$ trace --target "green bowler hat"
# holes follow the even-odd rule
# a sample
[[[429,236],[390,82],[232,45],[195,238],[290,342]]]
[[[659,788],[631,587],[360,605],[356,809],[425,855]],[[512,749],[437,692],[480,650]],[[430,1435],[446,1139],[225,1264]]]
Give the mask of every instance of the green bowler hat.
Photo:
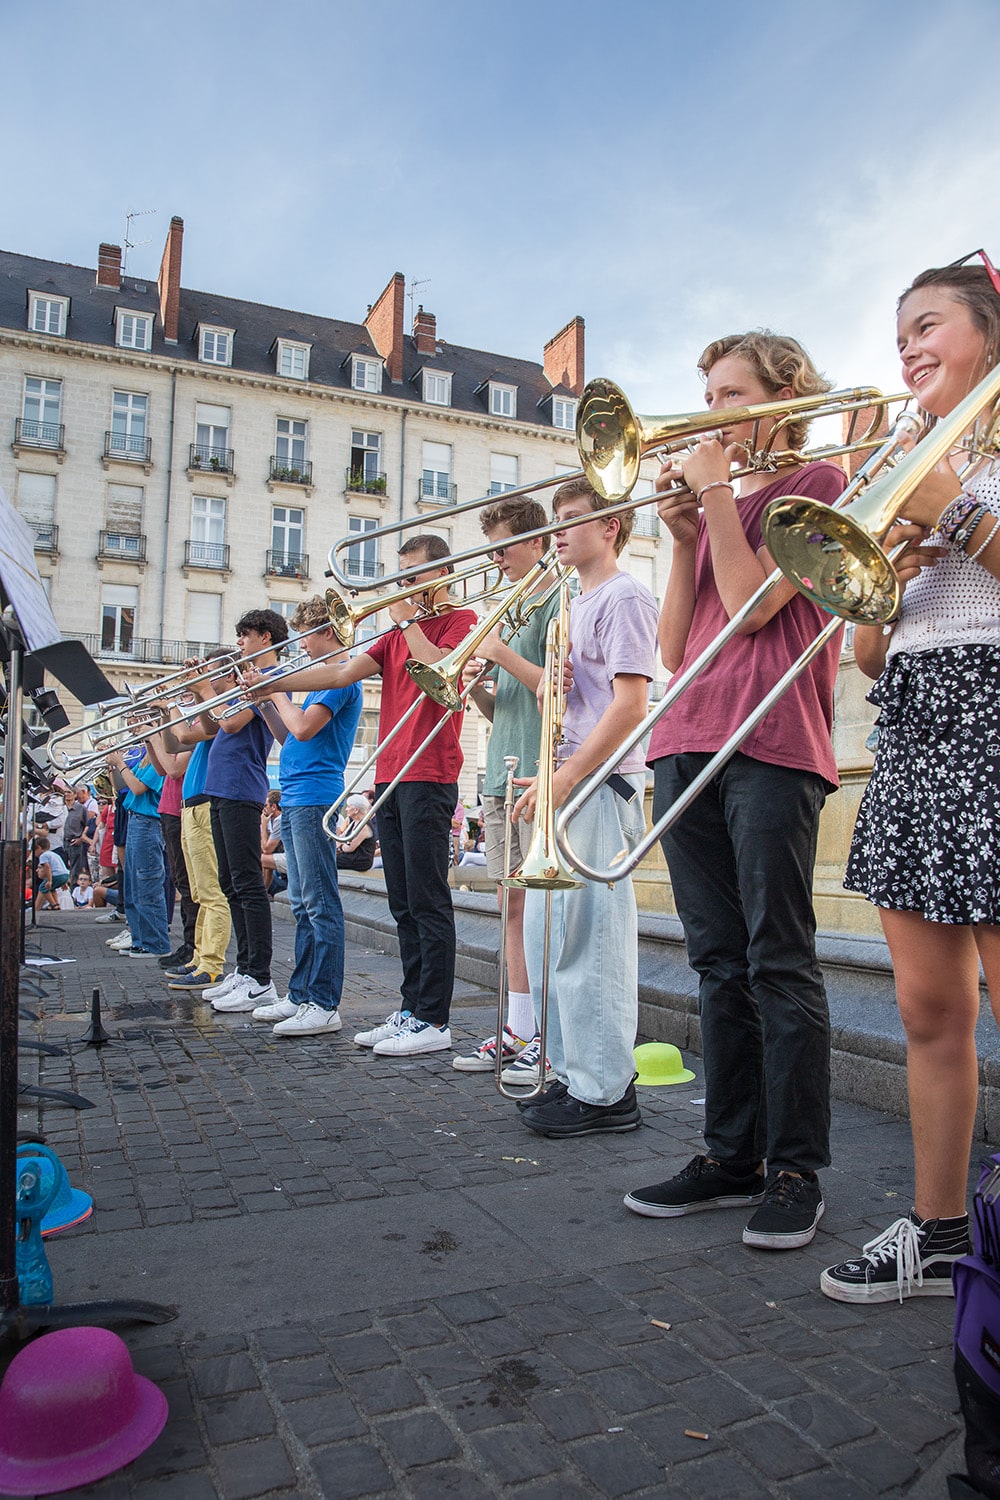
[[[638,1076],[635,1081],[638,1086],[660,1086],[678,1084],[695,1079],[695,1072],[685,1068],[680,1050],[672,1044],[655,1042],[649,1042],[636,1047],[633,1054]]]

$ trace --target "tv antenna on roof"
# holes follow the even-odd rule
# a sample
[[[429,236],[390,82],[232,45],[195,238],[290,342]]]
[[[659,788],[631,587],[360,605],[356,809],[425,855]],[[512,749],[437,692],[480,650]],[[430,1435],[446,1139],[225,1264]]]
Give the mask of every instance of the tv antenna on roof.
[[[155,215],[157,211],[152,209],[140,211],[128,210],[126,214],[125,232],[123,239],[123,251],[122,274],[126,274],[129,251],[137,247],[151,243],[151,237],[135,243],[131,238],[133,220],[139,217]]]
[[[410,302],[410,324],[412,329],[414,318],[414,301],[415,291],[418,287],[426,284],[430,284],[431,278],[413,279],[409,284],[409,289],[407,294]]]

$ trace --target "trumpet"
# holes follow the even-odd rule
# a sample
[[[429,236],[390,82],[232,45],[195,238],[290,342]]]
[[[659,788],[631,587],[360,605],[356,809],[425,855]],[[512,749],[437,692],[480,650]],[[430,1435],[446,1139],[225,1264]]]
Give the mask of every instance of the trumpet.
[[[973,436],[973,461],[1000,448],[1000,365],[988,374],[946,419],[940,420],[918,446],[887,475],[871,486],[846,509],[828,507],[806,497],[791,496],[772,502],[763,516],[762,528],[767,546],[786,578],[805,596],[832,614],[859,624],[884,624],[895,616],[900,606],[900,584],[894,566],[881,545],[914,491],[939,461],[958,445],[969,428],[985,419],[984,428]]]
[[[590,381],[580,400],[577,429],[583,467],[578,471],[525,485],[506,493],[505,498],[530,494],[584,477],[599,496],[612,502],[600,510],[602,521],[659,501],[663,494],[631,497],[642,461],[657,455],[667,457],[690,446],[693,439],[719,428],[720,412],[696,411],[668,417],[637,417],[624,394],[609,380]],[[891,405],[910,399],[905,394],[887,396],[873,386],[855,388],[725,410],[726,425],[775,423],[760,448],[752,453],[746,465],[733,471],[733,478],[785,466],[867,452],[879,446],[877,434]],[[849,417],[845,439],[802,452],[776,448],[777,438],[793,421],[835,415]],[[329,572],[340,584],[356,590],[357,584],[337,564],[340,552],[357,544],[357,534],[350,533],[335,544],[329,555]],[[366,531],[367,542],[389,535],[400,536],[425,520],[420,516]],[[451,554],[446,560],[454,566],[463,565],[487,552],[488,543]],[[448,508],[449,518],[489,505],[496,498],[488,495]],[[551,524],[518,534],[518,542],[547,536],[554,528]],[[387,575],[379,582],[390,583],[410,577],[419,565]],[[562,531],[593,520],[587,513],[559,524]],[[688,493],[682,483],[670,493]]]
[[[605,870],[592,865],[573,847],[570,837],[571,824],[585,804],[615,771],[623,756],[644,740],[653,727],[696,680],[784,578],[781,568],[776,568],[690,665],[675,675],[663,697],[606,760],[575,788],[556,816],[555,840],[559,851],[569,866],[589,879],[611,885],[631,874],[664,834],[738,750],[743,742],[843,625],[836,617],[820,630],[797,659],[687,787],[630,851],[622,850]],[[845,508],[886,469],[900,466],[905,460],[904,441],[912,440],[923,428],[915,413],[904,412],[898,415],[891,431],[860,468],[840,498],[840,506]]]

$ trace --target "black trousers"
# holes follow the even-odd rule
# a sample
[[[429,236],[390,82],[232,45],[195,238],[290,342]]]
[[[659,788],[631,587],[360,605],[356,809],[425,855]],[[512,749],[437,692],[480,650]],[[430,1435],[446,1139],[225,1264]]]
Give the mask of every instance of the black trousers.
[[[263,882],[261,860],[260,827],[261,804],[213,797],[210,801],[212,831],[218,862],[219,884],[228,902],[237,943],[237,969],[242,974],[248,974],[261,986],[269,984],[272,953],[271,907]]]
[[[458,796],[457,783],[402,782],[379,809],[378,829],[389,908],[397,927],[403,974],[401,991],[404,1006],[419,1020],[442,1026],[448,1022],[454,980],[456,935],[451,892],[448,882],[451,822]],[[376,795],[381,796],[385,786],[376,786]]]
[[[181,820],[179,815],[160,813],[161,825],[164,837],[168,865],[173,882],[180,899],[183,929],[184,948],[193,953],[195,945],[195,928],[199,910],[198,904],[192,898],[190,883],[181,842]]]

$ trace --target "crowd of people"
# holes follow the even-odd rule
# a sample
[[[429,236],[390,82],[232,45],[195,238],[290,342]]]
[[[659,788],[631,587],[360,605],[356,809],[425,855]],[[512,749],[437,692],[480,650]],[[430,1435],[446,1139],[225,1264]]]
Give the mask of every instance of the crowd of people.
[[[479,848],[468,843],[458,795],[461,717],[421,693],[406,664],[433,666],[471,636],[477,616],[450,595],[448,545],[434,534],[407,536],[399,557],[413,584],[387,606],[392,627],[353,655],[339,648],[322,598],[302,603],[291,623],[309,664],[277,676],[288,623],[272,610],[250,610],[237,625],[242,696],[222,712],[211,701],[239,685],[231,656],[193,683],[195,712],[170,702],[139,752],[109,757],[121,789],[114,805],[81,789],[41,806],[34,841],[38,906],[115,904],[98,920],[127,919],[128,935],[110,939],[133,959],[159,960],[171,987],[200,992],[222,1013],[248,1012],[280,1037],[337,1034],[344,981],[344,924],[337,869],[368,870],[380,859],[402,965],[399,1007],[353,1041],[390,1060],[449,1051],[456,938],[449,869],[478,855],[506,908],[506,1024],[453,1066],[531,1088],[518,1106],[524,1127],[555,1140],[636,1130],[637,907],[631,879],[562,881],[552,890],[503,886],[534,847],[544,696],[565,698],[549,793],[553,812],[643,724],[656,651],[669,674],[683,672],[757,592],[774,567],[762,531],[766,507],[788,494],[834,503],[847,482],[839,465],[808,460],[806,418],[781,425],[781,463],[753,464],[779,419],[727,423],[726,410],[820,394],[830,387],[796,339],[759,331],[714,339],[697,364],[718,428],[664,465],[655,487],[673,558],[662,604],[619,565],[632,525],[581,478],[557,488],[550,516],[532,497],[501,496],[479,517],[491,560],[527,594],[515,629],[495,625],[464,670],[467,701],[491,721]],[[995,713],[1000,676],[1000,464],[959,435],[948,455],[910,495],[886,545],[907,544],[897,563],[903,602],[889,625],[857,627],[853,647],[879,713],[876,761],[855,831],[845,883],[877,906],[892,959],[907,1044],[916,1177],[913,1208],[849,1260],[824,1271],[820,1287],[831,1298],[862,1304],[951,1292],[951,1265],[970,1248],[966,1188],[977,1093],[976,1037],[980,963],[1000,1020],[1000,911]],[[658,1182],[628,1190],[626,1208],[653,1219],[741,1207],[745,1244],[777,1252],[809,1245],[825,1212],[820,1174],[830,1163],[830,1029],[811,894],[821,810],[839,782],[830,736],[841,639],[835,635],[661,839],[676,907],[696,977],[705,1075],[705,1150]],[[780,582],[655,728],[647,751],[631,750],[575,817],[573,843],[589,864],[602,868],[643,837],[646,770],[653,770],[654,818],[673,805],[828,619],[788,582]],[[929,427],[946,418],[1000,358],[1000,286],[991,267],[961,264],[919,275],[897,304],[897,334],[904,379]],[[372,795],[348,797],[332,844],[323,820],[341,794],[361,712],[361,682],[381,677],[380,747]],[[285,878],[295,925],[295,963],[286,996],[272,982],[271,892]],[[554,682],[544,668],[562,609],[548,544],[577,583],[569,609],[569,668]],[[169,952],[165,860],[181,907],[183,943]],[[280,794],[269,790],[265,763],[276,739]],[[546,1056],[539,1036],[543,987],[549,995]],[[235,967],[223,970],[231,931],[236,937]],[[509,821],[511,777],[519,794]]]

